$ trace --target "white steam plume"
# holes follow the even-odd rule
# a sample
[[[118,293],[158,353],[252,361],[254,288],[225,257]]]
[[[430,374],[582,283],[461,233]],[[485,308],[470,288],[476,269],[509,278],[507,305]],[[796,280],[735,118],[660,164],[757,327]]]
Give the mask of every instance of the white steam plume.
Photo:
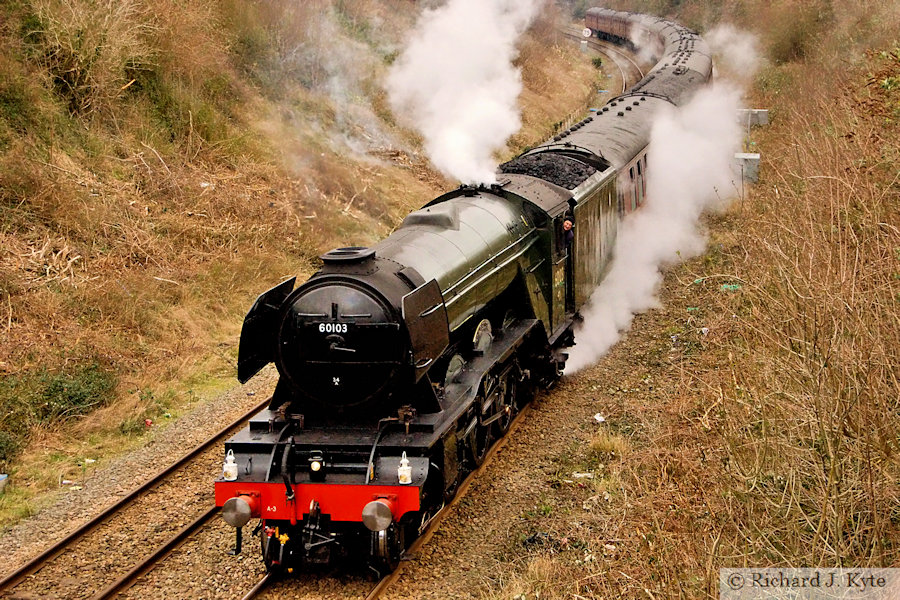
[[[449,0],[445,5],[423,12],[417,24],[414,36],[392,67],[387,79],[387,88],[392,108],[396,114],[410,121],[424,137],[426,151],[433,164],[444,173],[464,183],[494,183],[496,163],[492,156],[521,125],[517,102],[522,87],[520,73],[512,63],[516,56],[516,41],[538,14],[543,0]]]
[[[636,58],[638,62],[646,64],[656,62],[662,54],[664,50],[664,46],[661,39],[656,34],[651,34],[640,25],[635,23],[629,31],[629,40],[633,44],[637,54]]]
[[[750,81],[759,66],[761,59],[757,39],[753,34],[739,30],[729,24],[720,24],[704,34],[704,38],[714,53],[718,57],[717,66],[723,66],[729,77],[734,78],[742,82]]]
[[[685,107],[660,112],[652,128],[648,164],[648,194],[645,206],[620,224],[613,263],[607,276],[593,294],[583,314],[584,322],[575,335],[577,345],[570,349],[565,373],[572,373],[593,363],[608,350],[631,325],[633,315],[658,305],[656,294],[662,278],[661,267],[700,254],[705,246],[705,237],[698,228],[701,212],[720,202],[720,193],[726,194],[734,188],[733,155],[740,147],[742,129],[735,119],[741,96],[736,87],[725,84],[702,89]]]

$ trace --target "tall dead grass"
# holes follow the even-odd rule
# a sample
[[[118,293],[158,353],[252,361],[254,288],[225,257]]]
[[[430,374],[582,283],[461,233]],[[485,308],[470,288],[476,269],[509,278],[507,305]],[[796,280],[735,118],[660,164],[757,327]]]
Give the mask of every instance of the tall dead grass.
[[[760,543],[762,557],[783,564],[890,566],[900,560],[900,492],[895,485],[900,473],[898,404],[900,363],[900,207],[897,203],[898,170],[894,148],[900,131],[886,122],[883,111],[871,111],[867,88],[858,80],[840,93],[822,85],[782,105],[777,127],[765,141],[769,175],[755,202],[752,223],[738,238],[748,258],[736,265],[736,275],[751,288],[738,310],[745,328],[732,350],[734,385],[725,393],[732,405],[722,424],[729,451],[729,469],[737,488],[749,496],[738,524],[746,538]],[[822,70],[820,81],[836,81],[834,74]]]
[[[802,2],[716,1],[685,4],[664,0],[620,1],[618,7],[672,15],[699,29],[725,19],[758,30],[770,62],[753,93],[755,104],[772,110],[774,125],[757,136],[764,163],[762,180],[748,200],[724,221],[724,249],[705,258],[716,282],[724,276],[743,285],[740,294],[711,294],[703,298],[718,305],[717,315],[705,316],[711,336],[702,343],[720,364],[692,365],[683,388],[699,398],[682,436],[721,460],[722,470],[694,462],[709,479],[709,491],[701,500],[727,517],[711,540],[691,541],[687,546],[699,570],[705,554],[715,557],[709,567],[777,565],[792,566],[894,566],[900,562],[900,526],[898,382],[900,367],[900,222],[898,153],[900,108],[893,78],[900,72],[900,60],[891,53],[896,43],[898,2]],[[864,55],[872,47],[886,52]],[[680,497],[689,504],[702,498]]]
[[[148,39],[154,29],[151,13],[145,3],[137,0],[109,0],[87,3],[76,0],[36,0],[32,3],[33,17],[27,23],[26,40],[34,46],[35,57],[49,76],[57,93],[65,99],[68,109],[74,114],[85,114],[110,108],[113,102],[122,95],[129,82],[127,72],[150,67],[156,59]]]

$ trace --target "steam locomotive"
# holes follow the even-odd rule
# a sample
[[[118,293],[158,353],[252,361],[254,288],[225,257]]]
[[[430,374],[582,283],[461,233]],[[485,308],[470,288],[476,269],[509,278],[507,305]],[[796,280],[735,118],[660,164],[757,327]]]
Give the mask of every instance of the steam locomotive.
[[[371,248],[343,247],[322,255],[323,267],[299,287],[293,278],[260,295],[244,320],[239,347],[238,378],[244,383],[270,362],[276,365],[280,377],[268,407],[225,444],[227,458],[223,476],[215,481],[215,497],[226,521],[240,531],[255,518],[266,569],[291,571],[327,564],[341,557],[365,557],[378,572],[394,570],[403,551],[455,493],[463,478],[482,463],[492,443],[507,431],[516,413],[540,387],[552,384],[560,375],[580,309],[600,282],[610,261],[620,219],[643,204],[646,187],[648,138],[653,115],[664,104],[680,105],[712,77],[709,49],[696,33],[668,20],[592,8],[586,22],[595,33],[622,43],[636,39],[659,46],[660,58],[654,69],[637,85],[570,129],[498,167],[497,185],[460,188],[440,196],[408,216],[394,233]],[[564,227],[566,218],[578,224],[573,240]]]

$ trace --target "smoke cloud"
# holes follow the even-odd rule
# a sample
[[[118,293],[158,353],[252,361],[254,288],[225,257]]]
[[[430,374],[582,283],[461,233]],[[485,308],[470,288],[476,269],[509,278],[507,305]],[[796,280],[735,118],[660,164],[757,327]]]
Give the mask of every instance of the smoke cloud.
[[[717,57],[716,66],[724,68],[722,74],[742,82],[747,82],[751,80],[760,64],[761,58],[758,41],[754,35],[737,29],[733,26],[728,24],[721,24],[704,34],[704,38]]]
[[[585,319],[575,335],[577,345],[570,349],[566,372],[570,374],[593,363],[609,349],[630,326],[635,314],[658,306],[657,291],[662,279],[661,268],[701,253],[705,247],[705,236],[699,229],[699,218],[703,211],[722,202],[721,195],[733,190],[740,175],[735,173],[733,155],[740,147],[743,131],[735,119],[741,96],[737,87],[727,84],[718,84],[701,90],[688,104],[678,109],[661,111],[652,128],[648,164],[648,194],[645,206],[620,224],[613,263],[607,276],[594,293],[582,314]]]
[[[629,31],[629,40],[634,46],[637,54],[636,59],[639,63],[647,64],[648,63],[656,62],[662,54],[664,50],[663,44],[659,37],[651,34],[638,24],[634,24]]]
[[[449,0],[445,5],[423,12],[417,24],[414,35],[391,69],[386,85],[392,110],[402,119],[408,120],[424,137],[426,151],[433,164],[445,174],[467,184],[494,183],[496,162],[492,156],[521,125],[517,102],[522,86],[520,73],[512,63],[517,54],[516,41],[539,13],[542,0]]]

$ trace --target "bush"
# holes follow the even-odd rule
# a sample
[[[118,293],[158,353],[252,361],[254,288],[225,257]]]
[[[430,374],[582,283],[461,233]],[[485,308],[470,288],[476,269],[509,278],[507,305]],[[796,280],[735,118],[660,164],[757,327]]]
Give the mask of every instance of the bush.
[[[581,20],[585,18],[587,10],[591,7],[591,3],[588,2],[588,0],[575,0],[572,4],[572,14],[574,20]]]
[[[804,59],[809,53],[817,39],[834,23],[834,14],[830,3],[825,0],[818,0],[811,2],[788,3],[773,15],[773,24],[769,31],[769,55],[776,64],[780,64]]]
[[[115,375],[94,362],[55,373],[46,370],[36,373],[8,376],[0,381],[0,464],[7,462],[26,444],[31,428],[56,424],[86,414],[92,410],[104,405],[111,399],[116,382]]]
[[[20,446],[20,440],[12,434],[4,431],[0,431],[0,472],[6,472],[9,464],[11,460],[19,450]]]
[[[82,415],[105,403],[114,386],[113,376],[95,364],[91,364],[72,373],[49,374],[44,372],[39,378],[39,391],[35,408],[35,415],[40,422],[50,422]]]
[[[122,0],[115,2],[82,2],[78,0],[35,0],[34,12],[25,19],[23,37],[29,47],[29,55],[48,71],[54,90],[72,114],[87,114],[108,107],[110,103],[121,95],[127,84],[126,70],[138,64],[152,64],[155,57],[147,38],[153,29],[149,12],[134,0]]]

